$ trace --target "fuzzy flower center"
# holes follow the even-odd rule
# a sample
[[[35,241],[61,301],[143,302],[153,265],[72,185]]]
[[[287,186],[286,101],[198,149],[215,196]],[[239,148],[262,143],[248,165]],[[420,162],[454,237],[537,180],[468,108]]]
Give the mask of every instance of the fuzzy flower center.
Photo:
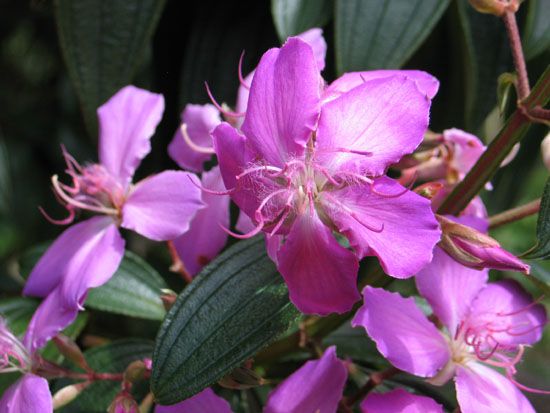
[[[30,368],[31,364],[31,357],[28,351],[23,345],[7,328],[2,320],[0,320],[0,373],[8,373],[18,371],[24,372]]]

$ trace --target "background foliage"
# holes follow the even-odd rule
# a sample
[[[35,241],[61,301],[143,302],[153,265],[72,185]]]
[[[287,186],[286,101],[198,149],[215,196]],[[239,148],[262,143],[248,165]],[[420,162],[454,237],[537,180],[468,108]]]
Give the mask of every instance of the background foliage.
[[[49,190],[49,176],[64,169],[59,145],[63,143],[78,160],[97,160],[97,124],[94,110],[120,87],[130,83],[161,93],[166,97],[166,113],[153,141],[153,151],[138,171],[138,178],[176,165],[167,157],[166,148],[178,125],[180,112],[186,103],[207,103],[203,81],[208,81],[217,99],[233,104],[238,84],[237,65],[241,52],[245,49],[244,74],[255,67],[262,53],[290,36],[314,26],[323,26],[328,44],[328,60],[324,75],[328,82],[344,71],[400,67],[426,70],[440,79],[441,88],[433,103],[431,128],[436,131],[452,127],[464,128],[488,142],[495,136],[516,99],[512,91],[507,103],[497,96],[497,80],[502,73],[513,71],[503,25],[495,17],[477,14],[464,0],[281,0],[265,1],[241,0],[186,2],[175,0],[29,0],[0,0],[0,267],[0,310],[16,333],[22,332],[35,306],[35,300],[18,298],[23,280],[44,247],[38,246],[54,238],[61,230],[45,221],[37,210],[39,204],[55,216],[63,213]],[[155,291],[168,287],[180,292],[185,283],[168,269],[171,261],[164,245],[148,242],[135,235],[125,234],[130,251],[113,281],[89,295],[88,310],[71,332],[90,353],[100,369],[108,365],[109,356],[122,366],[119,357],[137,358],[150,353],[164,310]],[[495,176],[493,193],[483,195],[492,214],[541,196],[547,175],[540,159],[539,144],[546,131],[540,126],[531,128],[515,160]],[[550,0],[527,0],[520,10],[519,18],[532,84],[550,61]],[[340,343],[341,355],[352,355],[363,362],[366,371],[351,379],[359,384],[370,369],[381,367],[381,361],[368,339],[345,325],[327,338],[326,343]],[[548,332],[543,342],[530,351],[520,371],[520,381],[539,387],[550,387],[550,374],[541,367],[550,363]],[[515,254],[525,251],[535,243],[536,216],[496,230],[493,235]],[[236,411],[254,412],[267,391],[261,388],[228,394]],[[297,352],[277,366],[259,358],[261,370],[273,380],[286,376],[304,356]],[[534,265],[533,272],[548,287],[550,280],[550,266],[544,263]],[[445,387],[437,397],[451,409],[455,403]],[[539,286],[511,273],[536,295],[540,295]],[[430,393],[422,383],[404,380],[408,386]],[[391,287],[406,292],[413,291],[410,283],[404,282]],[[109,391],[96,392],[103,405],[97,411],[104,409]],[[66,411],[89,411],[81,401]],[[0,390],[14,377],[0,376]],[[117,342],[129,336],[141,340]],[[531,397],[535,404],[542,402],[535,396]],[[264,277],[274,276],[267,270]],[[135,355],[127,353],[135,347]]]

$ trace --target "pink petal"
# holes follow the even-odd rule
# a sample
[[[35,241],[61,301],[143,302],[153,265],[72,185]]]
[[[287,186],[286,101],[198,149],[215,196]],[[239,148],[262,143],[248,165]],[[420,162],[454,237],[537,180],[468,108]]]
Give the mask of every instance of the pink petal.
[[[187,104],[181,115],[181,121],[187,125],[187,132],[191,141],[199,146],[208,148],[212,148],[212,140],[210,133],[215,127],[221,123],[220,114],[216,107],[211,104],[200,105],[192,104]],[[168,147],[168,152],[171,158],[182,168],[198,173],[204,171],[203,163],[211,159],[211,154],[199,152],[190,147],[184,140],[179,127]]]
[[[405,155],[413,152],[422,140],[428,125],[430,104],[430,100],[419,91],[414,81],[407,77],[397,76],[370,80],[322,106],[317,134],[316,149],[316,159],[332,171],[351,171],[375,176],[384,174],[387,168],[398,161]],[[352,153],[348,151],[368,152],[372,155]]]
[[[423,268],[415,277],[417,287],[421,295],[428,300],[436,315],[447,327],[451,336],[455,335],[457,327],[469,312],[471,303],[486,283],[488,279],[488,270],[477,270],[468,268],[457,262],[437,246],[434,250],[434,256],[432,262]]]
[[[342,397],[344,387],[347,377],[347,371],[343,363],[336,356],[336,348],[333,346],[326,349],[323,355],[319,360],[309,361],[291,375],[280,384],[269,394],[264,413],[303,413],[310,412],[331,413],[336,412],[339,402]]]
[[[344,210],[326,195],[322,201],[326,212],[342,234],[346,236],[359,257],[370,256],[377,256],[385,272],[393,277],[404,278],[412,276],[432,260],[432,251],[440,236],[440,232],[428,200],[410,191],[402,192],[406,189],[388,177],[382,177],[375,180],[373,185],[378,194],[373,192],[370,186],[349,186],[328,194],[349,210]],[[358,220],[351,216],[350,209]],[[403,194],[398,196],[390,195]]]
[[[474,328],[478,326],[491,325],[495,331],[491,332],[492,337],[499,343],[509,345],[532,344],[540,340],[543,329],[547,321],[546,312],[543,305],[534,303],[532,298],[516,281],[508,279],[499,281],[489,284],[480,292],[472,303],[470,315],[468,319],[468,325]]]
[[[454,155],[452,161],[452,167],[460,172],[460,180],[467,174],[483,153],[486,148],[480,140],[480,139],[473,135],[461,130],[454,128],[443,131],[444,140],[453,144],[453,151]]]
[[[404,76],[414,81],[419,91],[430,99],[434,97],[439,88],[439,81],[427,72],[415,70],[373,70],[375,71],[355,72],[350,72],[344,74],[333,82],[325,89],[323,97],[324,101],[330,100],[339,96],[364,83],[374,79],[380,79],[389,78],[395,76]]]
[[[224,122],[215,129],[212,134],[214,146],[218,159],[220,169],[226,189],[236,189],[231,194],[231,198],[239,207],[243,211],[249,216],[254,216],[254,212],[261,202],[257,188],[261,188],[263,192],[269,193],[275,188],[272,180],[268,179],[261,179],[256,175],[252,178],[246,176],[238,182],[236,177],[245,171],[251,164],[257,155],[249,146],[246,138],[242,135],[235,128]]]
[[[458,367],[455,381],[458,401],[462,413],[535,413],[535,411],[525,396],[519,391],[515,385],[502,375],[496,371],[479,363],[471,362],[465,367]]]
[[[333,312],[342,313],[349,311],[355,302],[360,299],[356,284],[358,265],[358,260],[352,252],[340,246],[333,236],[331,231],[319,218],[315,210],[312,215],[308,211],[298,217],[292,226],[284,244],[280,248],[277,256],[279,264],[278,268],[288,286],[290,299],[302,313],[325,315]]]
[[[204,207],[201,197],[198,180],[194,174],[181,171],[167,171],[151,176],[137,183],[134,189],[127,199],[123,209],[121,225],[125,228],[133,230],[150,239],[157,241],[173,240],[188,230],[191,221],[199,209]]]
[[[156,127],[161,120],[164,109],[164,98],[159,94],[155,94],[148,91],[131,86],[125,86],[104,104],[98,108],[98,114],[100,130],[99,137],[99,155],[100,163],[113,175],[119,178],[122,184],[126,185],[130,182],[136,169],[142,160],[151,150],[150,140],[155,131]]]
[[[290,38],[282,48],[270,50],[264,54],[255,72],[251,87],[246,116],[242,129],[250,143],[269,164],[281,167],[290,159],[301,156],[315,126],[319,113],[319,88],[320,77],[311,46],[297,38]]]
[[[378,393],[370,393],[367,397],[361,404],[362,413],[443,413],[444,411],[442,406],[429,397],[414,395],[402,389],[396,389],[382,394]]]
[[[325,66],[325,60],[327,47],[326,42],[323,36],[323,30],[319,28],[313,28],[296,36],[310,45],[312,49],[317,65],[319,71],[323,70]],[[242,113],[246,112],[248,104],[249,93],[249,89],[240,84],[238,91],[236,107],[236,111]],[[254,76],[255,70],[254,70],[244,78],[244,83],[250,87]],[[237,119],[237,124],[240,122]]]
[[[24,289],[24,295],[41,296],[46,296],[61,283],[65,284],[64,290],[67,302],[77,303],[86,290],[101,285],[110,279],[119,266],[124,250],[124,241],[121,237],[112,219],[106,216],[97,216],[72,226],[65,230],[49,248],[40,259],[30,274]]]
[[[26,373],[16,382],[7,389],[0,400],[0,412],[5,413],[48,413],[53,412],[53,406],[52,399],[47,380],[30,373]]]
[[[435,326],[427,320],[412,298],[405,299],[398,294],[367,286],[363,292],[365,303],[357,312],[352,322],[353,327],[361,326],[365,328],[368,334],[376,343],[378,349],[395,367],[415,375],[423,377],[432,377],[446,364],[450,357],[448,345],[445,339]]]
[[[224,195],[215,195],[204,192],[202,194],[202,200],[206,206],[203,209],[199,210],[191,222],[189,230],[173,241],[179,256],[189,274],[194,276],[223,249],[227,240],[227,234],[221,227],[229,228],[229,197]],[[219,167],[215,167],[211,171],[202,173],[202,186],[216,191],[221,191],[225,190],[219,169]]]
[[[323,36],[323,30],[320,28],[312,28],[297,35],[298,38],[304,41],[311,46],[317,65],[319,71],[322,71],[325,67],[325,61],[327,49],[327,45],[325,40]]]
[[[82,291],[79,300],[72,303],[67,301],[63,296],[62,287],[61,285],[54,290],[44,299],[35,312],[27,328],[24,340],[25,345],[32,353],[46,345],[49,340],[55,336],[75,320],[86,296],[87,290]]]
[[[232,413],[229,403],[224,399],[216,395],[211,388],[207,388],[191,398],[170,406],[165,406],[157,405],[155,408],[155,413],[228,413]]]
[[[271,236],[265,232],[265,238],[266,250],[268,255],[277,266],[279,265],[277,257],[278,253],[283,241],[284,237],[283,235],[275,235]]]

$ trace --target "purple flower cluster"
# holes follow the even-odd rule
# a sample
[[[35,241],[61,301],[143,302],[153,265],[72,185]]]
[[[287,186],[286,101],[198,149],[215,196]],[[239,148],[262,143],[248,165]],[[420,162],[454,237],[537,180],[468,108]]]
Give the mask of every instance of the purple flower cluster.
[[[268,252],[288,286],[290,299],[303,313],[320,315],[348,312],[361,297],[357,287],[359,260],[373,255],[388,275],[397,278],[415,277],[418,290],[434,312],[428,319],[412,299],[368,285],[363,292],[364,303],[353,319],[352,326],[363,327],[380,352],[394,367],[440,386],[454,377],[461,412],[534,412],[521,390],[536,391],[519,384],[514,377],[525,348],[540,340],[547,319],[543,306],[537,303],[513,280],[488,282],[488,268],[529,272],[529,268],[487,235],[487,214],[480,199],[475,199],[458,218],[437,216],[433,211],[486,150],[477,137],[455,129],[425,140],[431,102],[440,84],[426,72],[393,70],[347,73],[328,85],[321,76],[326,48],[321,29],[313,29],[265,53],[256,69],[241,80],[235,113],[223,105],[188,105],[182,113],[183,124],[169,147],[169,155],[183,168],[195,172],[165,171],[133,184],[133,174],[151,148],[150,141],[164,109],[163,97],[128,85],[99,108],[99,163],[81,165],[63,149],[71,185],[52,177],[54,192],[70,215],[57,223],[71,224],[79,211],[96,215],[67,228],[34,266],[23,293],[45,298],[34,314],[22,341],[15,337],[0,318],[0,371],[21,371],[23,375],[0,399],[0,412],[52,412],[53,406],[47,380],[40,376],[42,358],[36,352],[74,320],[84,305],[89,289],[101,286],[113,276],[123,258],[125,243],[118,228],[126,228],[154,241],[171,241],[187,273],[193,277],[224,248],[228,233],[242,239],[264,233]],[[335,347],[329,347],[318,360],[308,361],[269,393],[264,413],[335,413],[342,399],[351,362],[339,360]],[[371,393],[361,403],[362,412],[443,412],[443,407],[428,398],[394,390],[383,394]],[[229,403],[208,389],[174,406],[156,406],[156,413],[193,412],[231,413]],[[413,178],[438,184],[439,191],[430,200],[386,175],[388,168],[402,162],[402,183]],[[229,199],[241,210],[236,234],[230,230]],[[206,170],[204,164],[216,154],[218,165]],[[113,405],[123,406],[131,395],[122,394]],[[427,141],[430,148],[418,150]]]

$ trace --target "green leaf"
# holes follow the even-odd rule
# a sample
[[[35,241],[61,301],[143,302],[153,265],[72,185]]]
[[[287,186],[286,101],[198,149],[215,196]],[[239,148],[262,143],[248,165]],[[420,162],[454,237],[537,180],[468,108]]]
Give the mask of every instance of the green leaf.
[[[31,318],[39,303],[36,299],[34,299],[23,297],[17,297],[13,298],[8,298],[0,300],[0,315],[5,319],[8,326],[15,336],[19,336],[24,333]]]
[[[399,68],[407,61],[427,37],[446,9],[451,0],[337,0],[335,11],[335,33],[336,59],[337,69],[339,73],[362,70]]]
[[[2,135],[0,131],[0,218],[9,211],[10,205],[11,181],[10,177],[9,164],[7,149],[4,143]]]
[[[26,250],[20,255],[18,260],[19,268],[19,273],[23,279],[27,279],[31,272],[34,267],[40,258],[46,251],[51,244],[51,240],[47,242],[44,242],[31,247]]]
[[[134,253],[127,251],[117,271],[109,281],[101,287],[90,290],[86,303],[86,307],[113,313],[153,320],[163,320],[165,313],[164,307],[160,298],[161,290],[168,288],[161,276],[147,263]]]
[[[536,235],[537,241],[536,245],[524,254],[523,253],[522,258],[529,259],[546,259],[550,257],[550,177],[546,183],[541,199],[541,201],[537,223]]]
[[[97,136],[97,126],[96,109],[119,89],[130,83],[142,56],[149,43],[165,3],[165,0],[126,0],[122,1],[102,0],[57,0],[55,11],[57,27],[61,46],[70,77],[77,92],[88,130],[93,137]]]
[[[314,27],[322,27],[332,18],[333,0],[271,0],[271,9],[274,23],[281,42],[283,42],[290,36],[296,35]]]
[[[527,59],[529,60],[546,51],[550,48],[550,26],[548,23],[550,20],[550,0],[531,0],[523,6],[528,8],[526,23],[523,35],[523,41],[524,53]]]
[[[114,342],[98,347],[96,347],[84,352],[87,362],[95,372],[112,373],[122,373],[129,364],[133,361],[150,357],[153,347],[153,343],[145,340],[129,339]],[[120,381],[110,381],[102,380],[94,382],[79,395],[76,400],[60,411],[66,413],[71,412],[104,413],[114,398],[121,388]],[[56,391],[69,384],[70,380],[60,380],[56,386]]]
[[[88,313],[82,312],[78,314],[78,315],[75,321],[63,330],[63,334],[71,339],[76,340],[77,338],[84,329],[88,321]],[[59,351],[53,342],[50,341],[44,348],[41,353],[44,358],[50,361],[61,363],[64,359],[64,357]]]
[[[489,113],[497,104],[497,76],[511,68],[511,54],[509,49],[507,36],[502,21],[494,16],[479,13],[469,5],[467,0],[458,0],[456,4],[461,27],[465,51],[465,57],[464,61],[466,73],[464,81],[465,103],[464,119],[467,130],[476,132]]]
[[[162,404],[172,404],[192,396],[230,372],[286,331],[293,325],[299,313],[289,301],[287,288],[272,262],[265,253],[264,241],[261,237],[235,244],[206,267],[190,286],[185,289],[167,315],[159,331],[153,356],[153,370],[151,380],[151,388],[157,401]]]

